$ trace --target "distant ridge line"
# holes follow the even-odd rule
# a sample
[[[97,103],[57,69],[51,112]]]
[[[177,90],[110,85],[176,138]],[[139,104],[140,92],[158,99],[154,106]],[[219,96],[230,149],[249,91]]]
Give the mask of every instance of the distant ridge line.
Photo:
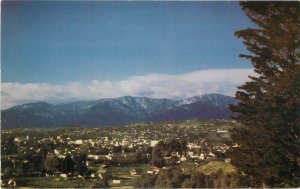
[[[44,127],[60,127],[68,125],[84,125],[94,127],[108,127],[118,125],[122,125],[140,122],[150,122],[171,121],[175,121],[191,119],[229,119],[232,114],[228,108],[229,104],[234,104],[238,102],[232,97],[219,94],[204,94],[204,95],[192,97],[181,100],[174,100],[165,98],[159,99],[144,97],[138,97],[126,96],[115,98],[108,98],[86,101],[79,101],[63,103],[54,105],[46,102],[29,103],[15,106],[1,111],[2,121],[2,129],[11,128]]]

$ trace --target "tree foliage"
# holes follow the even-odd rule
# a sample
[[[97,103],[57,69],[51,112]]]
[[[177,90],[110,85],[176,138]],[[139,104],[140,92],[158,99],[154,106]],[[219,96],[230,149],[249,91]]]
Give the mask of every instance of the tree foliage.
[[[180,154],[182,154],[187,149],[185,141],[181,141],[173,139],[173,140],[167,142],[161,141],[153,148],[152,153],[152,159],[151,159],[153,166],[160,167],[160,168],[166,165],[167,164],[165,160],[164,159],[165,156],[170,156],[172,152],[177,152]]]
[[[176,167],[165,170],[161,170],[159,173],[155,183],[156,187],[161,188],[179,188],[181,187],[181,183],[183,180],[183,176],[179,167]]]
[[[235,173],[230,173],[224,174],[222,170],[212,173],[209,175],[204,174],[204,173],[197,170],[191,173],[185,173],[181,170],[180,166],[173,166],[166,169],[161,169],[158,174],[142,174],[140,178],[135,181],[134,186],[136,188],[155,188],[153,187],[160,188],[235,188],[240,187],[240,181],[239,176]]]
[[[55,170],[56,172],[59,165],[59,161],[58,158],[54,156],[50,156],[48,155],[44,161],[43,164],[44,162],[44,167],[46,170],[47,171],[51,173],[55,172]]]
[[[14,140],[14,136],[12,135],[7,135],[9,136],[3,135],[0,136],[2,137],[1,144],[1,153],[4,155],[13,154],[17,153],[17,146]]]
[[[240,146],[232,149],[229,154],[235,164],[244,173],[256,181],[254,187],[261,186],[262,182],[273,186],[282,186],[278,184],[287,184],[293,181],[299,179],[299,155],[300,149],[299,145],[300,123],[300,67],[299,63],[300,51],[300,2],[240,2],[241,6],[246,15],[255,23],[257,27],[238,31],[234,34],[242,39],[250,55],[242,54],[239,56],[250,60],[253,65],[257,76],[249,76],[251,80],[239,87],[235,97],[240,101],[237,105],[232,105],[230,109],[238,115],[234,119],[242,124],[242,128],[231,129],[232,141]]]
[[[133,182],[134,188],[153,188],[155,186],[155,182],[157,178],[157,175],[149,174],[146,173],[142,174],[140,178],[136,179],[134,183]]]
[[[86,165],[87,157],[87,153],[85,152],[80,153],[76,158],[75,156],[75,170],[79,173],[77,174],[84,175],[87,173],[88,169]]]
[[[98,180],[94,183],[93,184],[91,187],[92,188],[109,188],[109,183],[107,178],[103,178],[102,180]]]
[[[62,160],[61,165],[61,171],[64,173],[74,173],[75,169],[75,163],[71,157],[70,153],[69,155],[68,153],[65,158]]]

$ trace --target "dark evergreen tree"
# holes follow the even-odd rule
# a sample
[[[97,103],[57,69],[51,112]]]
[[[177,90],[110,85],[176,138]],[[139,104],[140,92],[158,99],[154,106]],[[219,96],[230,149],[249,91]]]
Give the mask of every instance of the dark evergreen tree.
[[[17,146],[14,140],[15,137],[12,135],[7,135],[9,136],[3,135],[0,136],[2,137],[1,144],[1,153],[4,155],[13,154],[17,153]]]
[[[33,167],[35,171],[37,171],[42,172],[44,169],[43,159],[42,155],[38,155],[40,154],[34,156],[32,162],[33,160]]]
[[[83,176],[84,175],[87,173],[88,169],[86,165],[87,158],[87,154],[84,152],[82,153],[80,153],[75,159],[75,168],[78,173],[79,174]]]
[[[69,155],[68,153],[61,163],[61,171],[68,174],[69,173],[74,173],[75,165],[75,163],[71,157],[70,153]]]
[[[234,164],[244,173],[257,181],[252,183],[257,183],[256,187],[266,184],[270,186],[282,186],[286,183],[290,186],[300,185],[292,181],[299,180],[299,154],[300,150],[299,146],[300,108],[300,67],[299,63],[300,51],[300,2],[240,2],[241,6],[246,15],[258,26],[255,28],[250,28],[235,32],[236,37],[242,38],[245,45],[250,52],[250,55],[241,54],[240,57],[250,60],[253,65],[257,76],[250,76],[251,80],[240,87],[236,94],[236,98],[240,101],[237,105],[232,105],[230,109],[238,114],[234,119],[240,123],[242,127],[231,130],[233,143],[238,143],[239,147],[231,149],[228,154],[232,159]]]

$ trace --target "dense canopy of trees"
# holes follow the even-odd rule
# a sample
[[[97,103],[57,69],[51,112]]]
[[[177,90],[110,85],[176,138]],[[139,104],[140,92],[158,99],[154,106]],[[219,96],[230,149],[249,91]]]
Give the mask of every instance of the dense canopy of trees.
[[[143,174],[134,184],[134,188],[154,188],[152,187],[161,188],[235,188],[240,187],[240,178],[235,172],[229,173],[224,174],[222,168],[218,171],[211,174],[205,174],[197,169],[189,174],[185,173],[181,170],[180,166],[173,166],[166,169],[162,169],[157,175],[147,174]]]
[[[180,154],[182,154],[182,152],[186,151],[187,147],[186,146],[186,142],[184,141],[172,140],[167,142],[161,141],[153,148],[152,153],[152,165],[160,168],[166,165],[167,163],[164,158],[166,156],[171,156],[172,151],[173,152],[176,152]],[[176,159],[174,159],[174,160],[168,163],[169,165],[170,163],[172,164],[176,162]]]
[[[250,179],[249,186],[259,187],[264,185],[273,186],[299,186],[299,159],[300,145],[299,140],[300,130],[300,66],[299,62],[300,52],[300,3],[295,1],[291,2],[240,2],[241,6],[246,15],[255,23],[257,27],[241,30],[234,33],[237,37],[242,38],[245,45],[250,52],[249,55],[241,54],[240,56],[249,60],[253,65],[257,76],[250,76],[250,81],[240,86],[235,96],[240,102],[236,105],[231,106],[231,110],[237,113],[236,119],[244,127],[231,130],[233,143],[238,143],[239,147],[233,149],[228,153],[232,159],[234,164],[239,168],[241,172]]]

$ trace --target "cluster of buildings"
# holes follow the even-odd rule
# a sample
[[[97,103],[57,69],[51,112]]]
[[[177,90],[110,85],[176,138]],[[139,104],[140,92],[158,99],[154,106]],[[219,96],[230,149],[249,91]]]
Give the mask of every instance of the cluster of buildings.
[[[47,136],[43,135],[36,135],[36,133],[25,132],[15,133],[11,130],[6,130],[2,131],[2,140],[9,140],[13,137],[13,143],[17,150],[15,154],[3,156],[1,158],[7,158],[13,165],[30,161],[26,159],[26,155],[45,154],[56,157],[63,160],[69,154],[74,157],[84,151],[87,155],[86,165],[88,169],[95,170],[88,175],[92,178],[98,177],[101,178],[110,162],[118,162],[117,158],[122,158],[126,162],[128,158],[133,158],[138,153],[143,154],[150,164],[151,157],[151,151],[161,140],[166,141],[172,139],[186,141],[186,152],[183,153],[173,152],[168,156],[164,157],[165,161],[176,159],[177,163],[188,162],[198,163],[198,162],[217,158],[217,153],[224,153],[232,146],[228,146],[224,143],[212,143],[207,141],[203,133],[203,127],[193,125],[175,124],[162,124],[157,126],[145,125],[137,125],[114,128],[102,128],[104,129],[88,128],[54,129],[48,131]],[[205,133],[212,132],[220,136],[228,132],[226,128],[210,128],[206,125]],[[159,169],[155,167],[146,171],[147,173],[152,174],[159,172]],[[0,146],[4,154],[11,146],[9,144]],[[139,175],[135,170],[131,170],[129,174],[133,176]],[[60,177],[65,178],[69,175],[60,173]],[[229,163],[230,159],[225,159],[225,162]],[[7,172],[1,171],[2,176]],[[137,161],[136,158],[130,161]]]

